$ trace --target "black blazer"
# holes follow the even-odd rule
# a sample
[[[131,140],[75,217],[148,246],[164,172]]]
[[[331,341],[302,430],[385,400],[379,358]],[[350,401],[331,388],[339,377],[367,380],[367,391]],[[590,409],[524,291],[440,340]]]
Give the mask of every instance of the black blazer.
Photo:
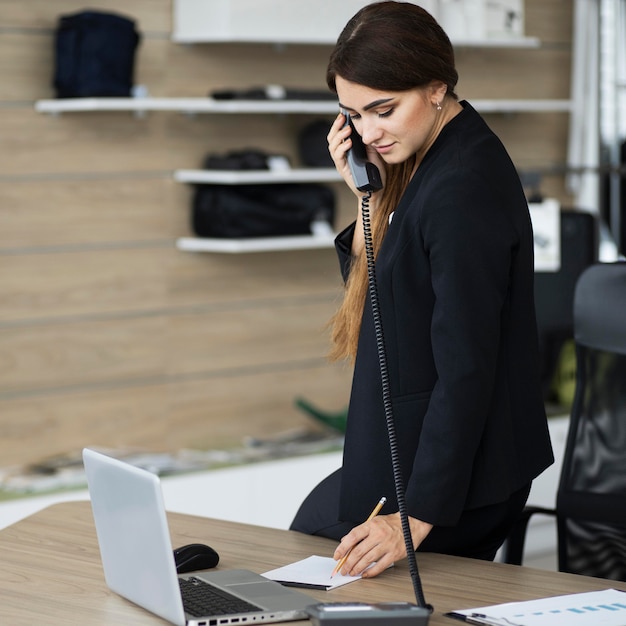
[[[445,126],[416,172],[394,214],[375,265],[387,355],[393,409],[409,515],[436,525],[453,526],[464,510],[502,502],[554,462],[539,381],[537,337],[533,292],[533,238],[527,202],[517,174],[504,146],[470,105],[463,101],[464,110]],[[371,307],[367,298],[355,365],[343,459],[340,519],[362,523],[381,496],[389,498],[383,513],[397,511]],[[345,279],[349,272],[353,224],[337,237],[336,245]]]

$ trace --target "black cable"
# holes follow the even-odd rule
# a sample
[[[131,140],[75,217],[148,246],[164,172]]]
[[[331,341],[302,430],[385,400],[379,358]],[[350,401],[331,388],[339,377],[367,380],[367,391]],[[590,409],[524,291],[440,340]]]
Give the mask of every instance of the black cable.
[[[410,573],[418,606],[433,611],[433,606],[426,603],[424,596],[411,534],[406,505],[404,483],[400,465],[392,406],[383,329],[379,306],[378,294],[369,210],[369,201],[373,192],[369,191],[362,197],[361,207],[370,299],[372,309],[381,377],[384,409],[389,441],[397,502],[402,526]]]

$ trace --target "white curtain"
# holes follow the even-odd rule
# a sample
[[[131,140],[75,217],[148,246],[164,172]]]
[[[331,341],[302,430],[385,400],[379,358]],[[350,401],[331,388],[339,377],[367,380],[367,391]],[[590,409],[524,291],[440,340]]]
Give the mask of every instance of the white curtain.
[[[567,189],[574,195],[576,208],[598,213],[601,201],[600,192],[601,175],[598,169],[604,166],[618,167],[620,163],[620,148],[626,137],[626,0],[575,0],[574,10],[571,94],[572,106],[568,152],[568,165],[573,171],[566,178]],[[600,260],[612,261],[619,257],[615,241],[619,242],[622,217],[622,205],[626,199],[621,197],[620,175],[613,170],[609,177],[611,205],[608,212],[609,225],[601,225]]]
[[[599,126],[599,36],[599,0],[574,0],[573,47],[571,90],[572,110],[570,120],[568,156],[568,167],[578,170],[578,168],[590,168],[569,174],[566,181],[569,190],[575,197],[575,208],[597,213],[599,209],[599,177],[595,169],[600,165]]]

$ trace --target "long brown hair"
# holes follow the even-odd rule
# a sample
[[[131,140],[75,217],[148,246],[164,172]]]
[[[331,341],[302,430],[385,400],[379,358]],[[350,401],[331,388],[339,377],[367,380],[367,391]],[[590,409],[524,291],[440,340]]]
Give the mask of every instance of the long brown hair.
[[[447,85],[447,97],[457,98],[454,90],[458,79],[451,42],[444,31],[430,14],[419,6],[406,2],[396,2],[392,0],[365,5],[347,24],[338,39],[329,61],[326,78],[329,88],[336,93],[336,77],[340,76],[347,81],[382,91],[405,91],[429,85],[433,81],[441,81]],[[332,345],[329,355],[330,360],[355,359],[365,299],[368,291],[366,258],[363,250],[358,256],[354,257],[341,306],[330,321]],[[415,166],[415,159],[411,158],[403,163],[385,166],[386,182],[372,217],[372,234],[374,253],[378,253],[389,223],[389,216],[395,209],[409,181]]]

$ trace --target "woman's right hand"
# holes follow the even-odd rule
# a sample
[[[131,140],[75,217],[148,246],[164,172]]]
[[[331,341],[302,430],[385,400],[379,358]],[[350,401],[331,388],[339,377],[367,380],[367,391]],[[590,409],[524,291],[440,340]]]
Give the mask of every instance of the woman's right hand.
[[[345,124],[346,118],[344,114],[340,112],[332,124],[327,137],[329,152],[337,170],[355,195],[359,197],[365,195],[356,189],[347,160],[347,152],[352,146],[352,140],[350,137],[352,130],[350,126]],[[381,176],[384,176],[384,167],[382,163],[375,163],[381,172]],[[379,161],[376,154],[371,161]]]

